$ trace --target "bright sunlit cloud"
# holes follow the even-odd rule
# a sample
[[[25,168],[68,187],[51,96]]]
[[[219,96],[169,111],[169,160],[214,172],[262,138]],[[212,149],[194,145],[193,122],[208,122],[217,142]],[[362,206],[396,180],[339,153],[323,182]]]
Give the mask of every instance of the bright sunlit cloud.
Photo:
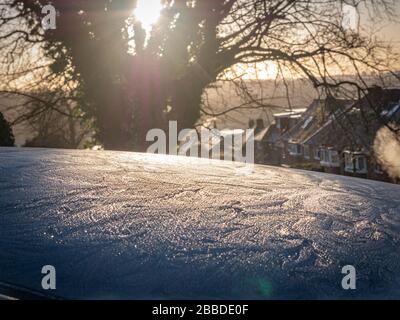
[[[152,27],[158,20],[160,16],[162,8],[161,0],[138,0],[137,6],[133,13],[136,19],[141,22],[142,26],[146,31],[148,33],[151,31]]]

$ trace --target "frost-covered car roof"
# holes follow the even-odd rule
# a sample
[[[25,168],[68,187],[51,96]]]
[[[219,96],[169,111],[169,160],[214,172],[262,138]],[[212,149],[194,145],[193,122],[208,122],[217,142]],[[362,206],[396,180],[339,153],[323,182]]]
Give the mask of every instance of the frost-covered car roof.
[[[16,149],[0,150],[0,281],[64,298],[185,299],[215,299],[400,298],[400,186],[352,178],[257,165],[251,175],[241,174],[231,162],[215,161],[211,167],[208,161],[191,158],[119,152]],[[44,291],[41,286],[42,277],[41,270],[44,265],[53,265],[56,270],[57,288],[53,291]],[[357,272],[357,290],[346,290],[341,287],[343,265],[353,265]]]

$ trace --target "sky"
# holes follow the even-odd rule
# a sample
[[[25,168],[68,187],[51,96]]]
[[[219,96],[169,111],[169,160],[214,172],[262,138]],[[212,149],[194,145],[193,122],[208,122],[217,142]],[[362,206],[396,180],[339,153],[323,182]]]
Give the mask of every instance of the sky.
[[[383,26],[378,35],[386,40],[386,41],[396,43],[400,48],[400,1],[396,0],[395,11],[394,9],[393,15],[393,19],[398,21],[390,21],[388,20]],[[373,24],[373,20],[370,16],[369,14],[365,13],[364,14],[361,19],[363,23]]]
[[[383,25],[376,26],[374,22],[374,17],[371,17],[365,9],[361,8],[360,23],[361,27],[372,27],[377,33],[376,35],[387,43],[392,43],[400,51],[400,18],[398,19],[399,21],[389,21]],[[156,23],[160,15],[162,9],[161,0],[138,0],[137,8],[132,12],[139,21],[141,21],[144,28],[148,34],[151,30],[152,24]],[[236,73],[242,75],[242,78],[247,79],[257,78],[266,79],[271,79],[276,78],[278,68],[275,63],[266,61],[268,62],[258,64],[257,67],[253,66],[250,67],[241,65],[236,66],[234,69]],[[397,1],[395,11],[400,16],[400,1]]]
[[[132,10],[132,14],[136,16],[142,23],[144,28],[149,32],[151,29],[151,25],[157,22],[162,8],[160,0],[139,0],[136,9]],[[400,1],[396,1],[395,17],[399,16],[398,21],[388,21],[384,26],[380,26],[379,32],[377,32],[377,36],[386,41],[386,43],[392,43],[400,53]],[[271,79],[275,78],[278,70],[277,66],[271,62],[258,64],[257,73],[254,67],[250,68],[240,65],[235,68],[238,74],[242,74],[244,79],[250,79],[258,77],[264,79]],[[369,16],[365,11],[361,17],[361,24],[372,26],[373,24],[373,17]],[[400,69],[400,62],[397,68]]]

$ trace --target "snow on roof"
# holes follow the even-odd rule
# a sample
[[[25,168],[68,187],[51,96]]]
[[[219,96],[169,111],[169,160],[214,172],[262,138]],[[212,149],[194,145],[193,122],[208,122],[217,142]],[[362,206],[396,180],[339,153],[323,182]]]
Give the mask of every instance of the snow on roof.
[[[304,129],[309,125],[314,118],[314,116],[309,116],[311,117],[308,117],[302,125],[301,127]]]
[[[295,117],[301,117],[302,113],[303,113],[308,109],[304,108],[294,109],[293,110],[279,113],[275,113],[274,116],[275,118],[288,117],[294,118]]]
[[[381,114],[381,116],[386,116],[384,117],[390,118],[394,116],[397,112],[398,111],[400,110],[400,103],[396,104],[390,109],[388,110],[383,110]]]
[[[268,127],[263,129],[255,135],[254,140],[257,141],[262,141],[266,133],[269,131],[270,127]]]

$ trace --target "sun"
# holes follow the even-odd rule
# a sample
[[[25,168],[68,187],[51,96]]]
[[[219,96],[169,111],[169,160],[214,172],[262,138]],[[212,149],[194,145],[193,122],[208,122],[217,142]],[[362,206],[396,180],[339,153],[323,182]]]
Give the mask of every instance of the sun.
[[[160,0],[138,0],[136,9],[133,12],[133,14],[137,20],[141,23],[143,28],[146,32],[150,32],[153,26],[158,20],[160,16],[163,7]]]

